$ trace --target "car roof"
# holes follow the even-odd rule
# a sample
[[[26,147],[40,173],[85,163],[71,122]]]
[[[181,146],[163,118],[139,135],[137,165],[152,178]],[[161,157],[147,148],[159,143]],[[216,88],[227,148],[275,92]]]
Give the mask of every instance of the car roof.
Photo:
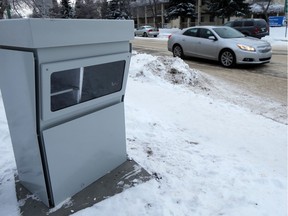
[[[212,30],[216,28],[230,28],[232,27],[222,25],[218,26],[209,25],[206,25],[202,26],[194,26],[186,28],[183,29],[175,33],[176,34],[183,34],[186,30],[196,28],[205,28],[212,29]]]
[[[240,19],[236,19],[229,22],[238,21],[254,21],[263,20],[265,19],[257,18],[238,18]]]
[[[203,26],[194,26],[183,29],[183,30],[187,30],[193,28],[230,28],[232,27],[222,25],[218,26],[209,25],[205,25]]]

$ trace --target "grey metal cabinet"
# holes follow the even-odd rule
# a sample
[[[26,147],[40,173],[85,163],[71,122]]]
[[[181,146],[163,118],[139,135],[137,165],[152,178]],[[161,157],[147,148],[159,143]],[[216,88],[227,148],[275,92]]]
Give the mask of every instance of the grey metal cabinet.
[[[46,205],[51,207],[73,195],[121,164],[126,160],[126,150],[124,104],[125,91],[131,54],[131,46],[129,41],[134,38],[133,21],[90,20],[22,19],[20,20],[6,20],[0,21],[0,85],[13,146],[20,182],[29,190],[40,198]]]

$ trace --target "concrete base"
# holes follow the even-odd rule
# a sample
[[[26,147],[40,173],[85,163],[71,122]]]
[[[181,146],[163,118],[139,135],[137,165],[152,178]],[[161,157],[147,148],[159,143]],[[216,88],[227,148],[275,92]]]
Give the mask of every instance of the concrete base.
[[[54,208],[50,209],[46,206],[38,199],[33,195],[25,188],[21,185],[19,181],[16,176],[16,192],[20,210],[22,216],[48,216],[63,216],[72,214],[78,211],[91,206],[103,200],[121,192],[126,189],[134,186],[143,182],[150,180],[153,177],[145,170],[133,160],[128,160],[109,173],[99,179],[78,193],[71,197],[69,201],[64,203],[60,208]],[[66,183],[69,184],[69,181]]]

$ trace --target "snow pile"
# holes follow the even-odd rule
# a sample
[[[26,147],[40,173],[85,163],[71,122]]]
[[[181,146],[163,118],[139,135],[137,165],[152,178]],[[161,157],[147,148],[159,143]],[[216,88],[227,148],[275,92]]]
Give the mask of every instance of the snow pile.
[[[149,81],[156,79],[160,80],[164,79],[174,84],[196,85],[198,81],[198,71],[194,69],[190,69],[188,65],[180,58],[167,57],[153,56],[145,53],[141,54],[137,54],[137,52],[133,52],[132,60],[130,66],[130,75],[131,77]],[[159,78],[155,78],[156,75]]]
[[[276,51],[283,50],[287,55],[288,43],[288,35],[286,27],[270,27],[270,33],[269,35],[262,38],[262,40],[266,40],[266,41],[270,42],[274,49],[278,50]]]

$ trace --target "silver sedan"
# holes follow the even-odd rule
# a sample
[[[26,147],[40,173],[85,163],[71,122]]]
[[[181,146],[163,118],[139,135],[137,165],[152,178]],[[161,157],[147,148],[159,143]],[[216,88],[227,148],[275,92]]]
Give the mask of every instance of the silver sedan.
[[[159,35],[159,31],[155,28],[151,26],[142,26],[140,27],[134,31],[134,35],[137,36],[149,37],[150,36],[157,37]]]
[[[237,64],[261,64],[270,62],[272,55],[272,49],[270,43],[266,41],[251,37],[247,37],[238,31],[228,26],[197,26],[182,30],[177,33],[170,35],[168,41],[168,50],[172,52],[174,57],[182,57],[189,56],[202,58],[219,61],[224,67],[231,67]]]

